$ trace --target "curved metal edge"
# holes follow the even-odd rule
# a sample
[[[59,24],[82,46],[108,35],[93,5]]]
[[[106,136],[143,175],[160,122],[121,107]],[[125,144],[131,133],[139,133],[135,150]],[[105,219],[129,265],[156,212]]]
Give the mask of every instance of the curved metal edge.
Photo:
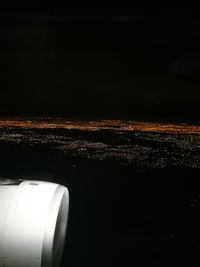
[[[25,180],[21,179],[16,179],[4,178],[0,177],[0,186],[16,185],[19,185]]]
[[[68,217],[69,199],[69,193],[67,188],[63,186],[59,185],[58,186],[52,199],[51,203],[48,216],[47,221],[43,242],[42,253],[41,267],[58,267],[60,263],[64,246],[67,226]],[[58,245],[55,244],[55,242],[59,242],[59,251],[54,251],[58,249]],[[61,230],[58,229],[61,228]],[[59,230],[59,236],[58,232]]]

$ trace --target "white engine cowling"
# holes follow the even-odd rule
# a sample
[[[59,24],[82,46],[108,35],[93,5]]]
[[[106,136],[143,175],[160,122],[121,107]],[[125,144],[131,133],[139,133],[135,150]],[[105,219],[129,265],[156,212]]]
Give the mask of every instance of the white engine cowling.
[[[38,181],[2,180],[0,183],[0,267],[58,267],[61,259],[64,244],[67,225],[69,204],[69,196],[67,188],[58,184],[47,182]]]

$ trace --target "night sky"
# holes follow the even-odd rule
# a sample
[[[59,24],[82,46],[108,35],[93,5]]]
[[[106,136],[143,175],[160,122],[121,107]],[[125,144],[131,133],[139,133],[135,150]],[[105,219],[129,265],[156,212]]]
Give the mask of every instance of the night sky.
[[[200,115],[199,101],[200,103],[200,4],[189,2],[185,4],[181,2],[175,2],[171,5],[162,3],[140,1],[140,4],[131,5],[121,4],[105,4],[93,6],[76,3],[68,6],[58,2],[44,6],[40,6],[30,1],[25,5],[6,3],[1,7],[0,14],[0,116],[21,115],[80,117],[126,118],[128,119],[180,121],[198,122]]]

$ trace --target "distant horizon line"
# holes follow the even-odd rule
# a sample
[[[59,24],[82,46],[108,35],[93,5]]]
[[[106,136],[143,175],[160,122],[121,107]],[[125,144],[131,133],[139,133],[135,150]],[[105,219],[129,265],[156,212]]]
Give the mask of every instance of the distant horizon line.
[[[196,134],[200,135],[200,123],[199,125],[184,123],[176,123],[141,121],[132,120],[112,119],[77,119],[56,117],[22,117],[0,117],[0,127],[17,127],[24,128],[50,129],[61,129],[76,130],[87,130],[91,131],[102,130],[128,131],[132,131],[156,132],[175,133],[186,134]]]

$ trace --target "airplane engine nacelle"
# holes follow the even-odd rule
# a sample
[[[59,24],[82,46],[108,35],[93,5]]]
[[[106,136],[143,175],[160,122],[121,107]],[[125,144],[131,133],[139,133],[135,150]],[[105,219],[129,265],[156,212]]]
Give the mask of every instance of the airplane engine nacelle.
[[[69,196],[67,188],[58,184],[47,182],[37,181],[5,180],[0,180],[0,267],[58,267],[60,263],[64,244],[68,218]]]

